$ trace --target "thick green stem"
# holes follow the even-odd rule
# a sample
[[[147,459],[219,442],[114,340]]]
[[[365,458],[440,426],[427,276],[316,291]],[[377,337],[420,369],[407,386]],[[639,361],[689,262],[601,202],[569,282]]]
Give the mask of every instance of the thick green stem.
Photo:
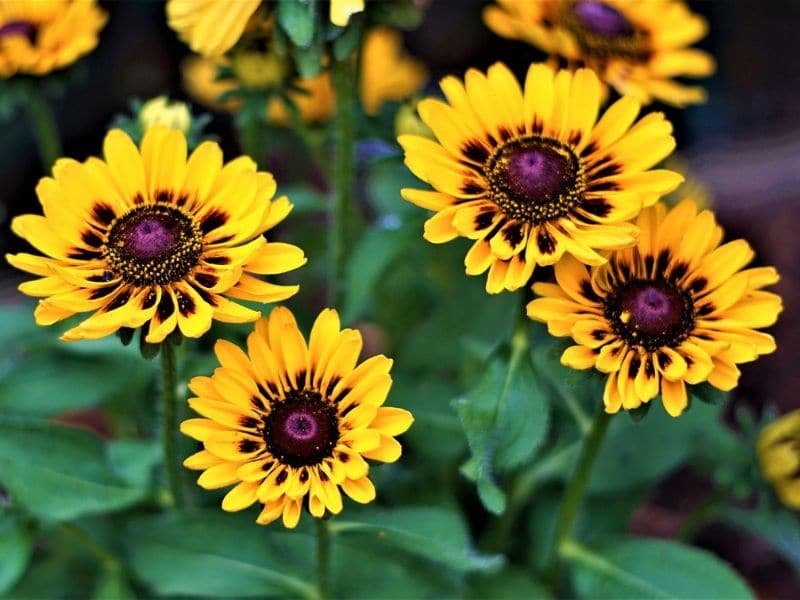
[[[175,349],[173,345],[166,341],[162,343],[160,351],[162,372],[162,441],[164,465],[173,506],[179,508],[183,507],[183,494],[181,482],[181,466],[176,450],[177,413],[176,386],[176,370]]]
[[[319,598],[322,600],[330,600],[331,596],[330,581],[330,532],[327,520],[318,518],[316,519],[317,529],[317,583]]]
[[[595,418],[591,428],[583,444],[574,473],[566,489],[549,554],[546,576],[550,588],[554,589],[558,581],[562,546],[570,539],[575,520],[595,462],[612,417],[601,409]]]
[[[242,148],[245,154],[254,160],[259,167],[263,167],[263,161],[265,152],[264,143],[264,124],[256,118],[252,118],[245,122],[239,122],[239,130]]]
[[[56,123],[53,112],[47,99],[40,90],[30,90],[25,107],[33,127],[42,164],[45,171],[49,172],[56,160],[62,155],[62,151]]]
[[[347,254],[349,223],[349,209],[354,202],[353,195],[355,173],[354,128],[355,76],[355,61],[348,58],[342,60],[333,60],[332,75],[336,99],[337,110],[334,125],[334,149],[333,192],[329,212],[329,306],[339,306],[341,302],[341,292]]]

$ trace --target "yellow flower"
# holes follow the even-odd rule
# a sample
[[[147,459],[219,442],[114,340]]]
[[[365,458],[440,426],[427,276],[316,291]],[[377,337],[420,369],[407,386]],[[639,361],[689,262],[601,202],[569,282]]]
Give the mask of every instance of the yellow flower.
[[[715,69],[713,58],[704,51],[687,47],[705,36],[708,26],[702,17],[691,12],[681,0],[646,0],[642,1],[620,0],[497,0],[497,4],[488,6],[484,12],[484,19],[488,27],[500,36],[525,41],[557,57],[565,58],[571,65],[588,67],[596,71],[602,80],[622,94],[633,95],[644,104],[656,99],[678,106],[705,101],[706,94],[702,88],[685,86],[674,81],[675,77],[702,77],[710,75]]]
[[[163,125],[170,128],[179,130],[185,134],[188,134],[191,124],[191,115],[186,104],[182,102],[169,102],[166,96],[159,96],[148,101],[141,108],[139,114],[139,120],[144,130],[156,125]]]
[[[196,56],[188,56],[181,64],[181,70],[184,88],[192,99],[212,109],[234,113],[240,109],[240,102],[234,98],[220,102],[219,98],[225,93],[237,89],[234,79],[218,79],[217,74],[220,67],[229,65],[230,61],[226,58],[217,58],[213,59]]]
[[[369,31],[365,37],[362,52],[362,60],[359,85],[360,98],[366,114],[373,116],[378,113],[383,102],[390,100],[400,101],[410,97],[422,87],[427,79],[427,73],[423,65],[403,52],[402,37],[399,31],[386,27],[378,27]]]
[[[0,3],[0,78],[8,78],[18,74],[43,75],[71,64],[97,47],[99,32],[107,21],[106,13],[100,9],[95,0],[6,0]]]
[[[316,125],[324,123],[332,117],[335,111],[335,96],[329,72],[323,72],[318,75],[308,78],[297,78],[292,83],[292,88],[300,88],[289,90],[288,95],[299,112],[300,119],[305,123]],[[289,109],[285,101],[278,97],[273,97],[267,108],[267,122],[277,126],[287,126],[291,124]]]
[[[757,444],[757,451],[764,479],[772,485],[781,501],[788,507],[800,511],[800,410],[796,410],[781,417],[774,422],[766,426],[760,433]]]
[[[280,85],[286,76],[287,68],[286,61],[273,52],[263,52],[243,51],[235,53],[231,60],[232,68],[237,80],[243,87],[253,89],[265,89]]]
[[[80,312],[93,314],[61,337],[66,341],[104,337],[123,327],[136,328],[149,324],[145,341],[157,344],[176,328],[186,337],[199,337],[209,329],[213,320],[236,323],[256,320],[261,314],[228,298],[274,303],[294,295],[299,287],[272,284],[253,276],[285,273],[307,262],[301,249],[285,243],[268,242],[261,234],[284,219],[293,207],[285,196],[271,202],[277,185],[270,173],[260,172],[250,158],[243,156],[223,165],[222,151],[217,143],[203,142],[188,158],[185,134],[159,125],[147,130],[139,150],[124,132],[112,129],[104,140],[104,160],[92,157],[82,163],[69,159],[59,159],[53,168],[53,176],[43,178],[36,188],[45,216],[29,214],[14,218],[11,229],[46,256],[23,253],[5,256],[13,266],[40,277],[18,286],[22,293],[41,298],[34,314],[38,325],[50,325]]]
[[[736,365],[775,351],[774,338],[755,329],[773,325],[782,309],[780,296],[760,289],[778,282],[779,276],[773,267],[744,268],[755,256],[747,241],[737,240],[721,245],[723,233],[710,210],[698,213],[695,203],[686,199],[670,211],[661,203],[642,211],[637,224],[641,231],[637,246],[611,253],[607,264],[591,268],[591,272],[574,259],[566,259],[554,266],[557,284],[535,283],[532,289],[543,298],[534,299],[527,307],[528,317],[547,323],[550,334],[562,337],[571,336],[577,344],[566,349],[560,361],[573,369],[595,369],[608,374],[603,399],[607,413],[636,409],[660,393],[665,410],[675,418],[688,407],[686,384],[698,384],[705,381],[726,392],[737,385],[740,372]]]
[[[335,26],[344,27],[348,25],[350,17],[354,14],[365,11],[365,0],[330,0],[330,20]]]
[[[618,100],[597,121],[601,87],[594,72],[583,68],[572,74],[564,69],[556,73],[545,64],[530,65],[523,90],[509,69],[498,62],[485,74],[473,69],[467,72],[464,84],[453,76],[440,81],[447,102],[428,98],[417,105],[420,116],[436,135],[437,141],[417,136],[401,136],[397,139],[405,151],[405,163],[415,175],[433,187],[433,191],[402,189],[404,199],[437,213],[425,223],[425,240],[440,244],[461,236],[475,240],[465,259],[466,273],[475,276],[488,271],[486,290],[490,293],[519,289],[529,281],[536,265],[555,265],[566,252],[586,264],[599,265],[607,261],[598,251],[634,245],[638,229],[627,221],[681,183],[681,176],[668,170],[648,170],[674,150],[672,127],[661,113],[650,113],[633,125],[639,111],[639,103],[629,96]]]
[[[308,345],[290,310],[278,306],[269,317],[259,320],[247,340],[247,354],[230,342],[219,340],[214,348],[221,365],[211,377],[195,377],[188,385],[197,397],[188,400],[192,408],[206,418],[189,419],[180,426],[183,433],[203,443],[204,449],[189,457],[183,465],[203,472],[197,483],[206,490],[235,485],[222,500],[223,511],[241,511],[259,501],[263,506],[256,522],[264,525],[282,517],[284,527],[295,528],[306,500],[310,515],[320,519],[327,511],[336,515],[343,509],[341,491],[360,504],[374,500],[376,491],[370,479],[367,459],[393,463],[401,456],[401,445],[393,438],[407,430],[414,420],[410,413],[402,409],[382,406],[393,382],[389,373],[393,361],[380,354],[356,365],[363,345],[359,331],[341,328],[337,311],[325,308],[313,324]]]
[[[188,44],[193,51],[205,56],[219,56],[235,45],[244,31],[250,19],[259,8],[260,0],[167,0],[166,10],[169,26],[178,33],[181,40]]]

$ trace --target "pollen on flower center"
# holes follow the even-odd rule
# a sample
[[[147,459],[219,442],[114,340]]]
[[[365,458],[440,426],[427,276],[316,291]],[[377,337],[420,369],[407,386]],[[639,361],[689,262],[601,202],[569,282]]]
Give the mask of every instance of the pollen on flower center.
[[[686,338],[694,326],[695,312],[691,296],[668,283],[660,280],[633,280],[606,298],[605,314],[619,335],[635,346],[643,346],[647,351],[652,351],[662,346],[676,346]]]
[[[608,37],[629,36],[633,34],[634,29],[625,17],[616,9],[602,2],[594,0],[588,0],[577,3],[573,8],[573,12],[584,28],[596,34]]]
[[[338,420],[333,407],[322,400],[318,392],[305,390],[290,392],[284,401],[273,405],[272,411],[267,418],[264,430],[264,437],[270,452],[282,462],[294,467],[307,466],[318,464],[325,458],[331,456],[339,437]]]
[[[553,219],[566,214],[580,202],[585,186],[584,172],[580,161],[568,147],[554,139],[533,137],[511,141],[500,148],[488,161],[486,168],[491,198],[501,207],[508,217],[536,223]]]
[[[202,232],[194,220],[177,208],[157,204],[136,207],[112,223],[104,250],[110,270],[120,276],[126,282],[137,286],[161,285],[180,280],[197,264],[202,250]]]
[[[24,36],[32,43],[34,42],[36,35],[36,28],[34,24],[24,21],[10,21],[0,27],[0,40],[13,36]]]

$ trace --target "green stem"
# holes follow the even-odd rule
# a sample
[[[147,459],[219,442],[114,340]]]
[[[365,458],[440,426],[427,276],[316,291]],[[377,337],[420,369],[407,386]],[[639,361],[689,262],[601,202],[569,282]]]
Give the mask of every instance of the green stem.
[[[332,68],[332,77],[335,93],[337,110],[334,125],[334,147],[333,192],[329,213],[329,268],[330,276],[328,288],[330,306],[339,306],[341,301],[341,291],[346,261],[348,234],[348,209],[353,202],[355,155],[354,148],[355,134],[354,130],[355,76],[355,63],[349,57],[343,60],[334,60]]]
[[[99,544],[84,531],[73,524],[67,523],[61,523],[58,527],[62,532],[76,541],[89,553],[96,558],[103,567],[108,570],[121,570],[122,566],[118,559]]]
[[[688,514],[677,535],[677,539],[684,542],[688,542],[693,538],[697,531],[714,511],[726,499],[727,495],[725,489],[717,488]]]
[[[263,166],[262,162],[264,158],[263,135],[264,124],[256,118],[251,118],[242,124],[241,119],[239,123],[240,138],[242,142],[242,148],[246,155],[253,159],[259,167]]]
[[[44,170],[48,172],[58,158],[62,155],[62,151],[57,126],[52,109],[45,95],[39,90],[30,90],[25,107],[34,130],[40,157]]]
[[[550,588],[554,589],[558,581],[560,566],[560,558],[562,547],[566,541],[570,539],[576,516],[582,499],[591,475],[592,468],[598,455],[612,417],[601,409],[598,413],[587,436],[584,441],[573,476],[568,484],[556,525],[555,532],[549,554],[546,576]]]
[[[327,520],[318,518],[316,519],[317,529],[317,585],[320,600],[330,600],[331,596],[330,581],[330,531]]]
[[[178,427],[176,410],[177,406],[176,391],[176,370],[175,349],[173,345],[166,341],[161,344],[162,390],[162,441],[165,469],[173,506],[179,508],[183,507],[183,495],[181,481],[181,468],[176,450],[176,432]]]

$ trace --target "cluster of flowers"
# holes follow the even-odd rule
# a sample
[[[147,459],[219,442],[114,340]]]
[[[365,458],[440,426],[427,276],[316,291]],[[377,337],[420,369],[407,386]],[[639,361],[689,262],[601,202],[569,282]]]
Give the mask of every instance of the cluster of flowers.
[[[763,289],[779,280],[773,267],[746,268],[754,253],[745,240],[722,243],[723,233],[713,214],[687,198],[671,208],[659,200],[682,182],[680,174],[654,167],[675,149],[671,125],[660,112],[637,119],[642,104],[657,99],[679,105],[703,100],[702,89],[680,86],[672,77],[708,75],[715,67],[708,54],[686,47],[704,35],[706,24],[677,0],[631,3],[619,1],[503,0],[485,10],[485,22],[500,35],[533,43],[552,55],[550,64],[531,64],[522,86],[504,64],[440,81],[444,99],[424,99],[417,112],[432,134],[399,136],[409,170],[434,189],[403,189],[403,199],[436,213],[425,224],[424,238],[435,244],[463,237],[474,241],[464,260],[467,274],[486,274],[486,290],[491,294],[531,287],[537,296],[527,304],[527,316],[546,323],[551,335],[573,338],[560,361],[569,367],[607,373],[603,402],[607,413],[636,409],[660,395],[666,412],[677,418],[688,406],[687,386],[706,382],[722,390],[732,390],[739,378],[738,364],[775,350],[774,338],[756,330],[773,324],[782,308],[779,296]],[[146,328],[145,341],[159,344],[177,329],[184,337],[201,337],[215,320],[236,323],[256,321],[245,351],[223,340],[214,347],[221,366],[211,376],[192,379],[190,404],[203,418],[187,420],[181,429],[205,447],[185,461],[187,467],[204,471],[197,483],[206,488],[233,487],[222,502],[224,510],[239,510],[262,502],[259,524],[282,518],[287,528],[296,526],[305,498],[314,517],[342,510],[341,491],[360,503],[375,497],[366,459],[391,462],[402,452],[396,439],[414,420],[407,411],[382,406],[391,385],[391,359],[378,355],[357,365],[362,343],[358,330],[342,329],[336,311],[327,308],[316,319],[307,344],[289,310],[276,307],[268,318],[234,301],[279,302],[295,294],[299,287],[268,283],[257,276],[287,273],[307,262],[300,248],[263,237],[292,210],[287,197],[274,198],[276,182],[247,156],[225,164],[218,144],[206,141],[189,155],[181,132],[158,125],[148,130],[139,148],[120,130],[111,131],[105,139],[104,159],[59,160],[36,188],[45,214],[17,216],[11,228],[45,256],[23,253],[7,256],[12,265],[39,277],[20,286],[22,293],[42,298],[35,312],[37,324],[50,325],[80,312],[92,315],[62,335],[66,341],[104,337],[122,328]],[[284,79],[285,69],[268,55],[243,52],[226,55],[246,31],[268,31],[272,24],[257,19],[260,1],[169,0],[168,22],[201,55],[186,70],[190,90],[211,104],[235,83],[213,79],[217,68],[228,66],[246,86]],[[384,28],[368,33],[363,51],[361,95],[365,113],[375,114],[383,98],[407,98],[423,84],[424,70],[400,52],[400,34]],[[29,58],[34,42],[67,25],[36,10],[12,15],[0,13],[0,56],[16,56],[0,73],[43,73],[42,61]],[[314,79],[293,81],[300,116],[311,123],[327,120],[335,110],[327,73]],[[104,18],[92,1],[63,3],[61,19],[79,9],[92,14],[76,47],[51,54],[50,69],[65,64],[92,47]],[[341,26],[364,2],[331,1],[331,20]],[[288,110],[277,101],[266,109],[268,120],[285,124]],[[536,266],[553,266],[555,283],[533,281]],[[610,86],[623,95],[600,114]],[[390,56],[397,69],[381,69]]]

